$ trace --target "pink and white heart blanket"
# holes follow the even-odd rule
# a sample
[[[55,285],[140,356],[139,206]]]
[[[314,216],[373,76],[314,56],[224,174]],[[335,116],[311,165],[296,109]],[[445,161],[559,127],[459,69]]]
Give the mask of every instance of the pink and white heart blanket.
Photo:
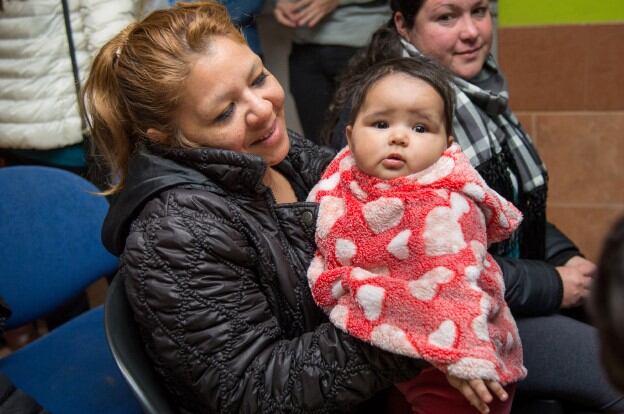
[[[506,239],[522,220],[521,213],[510,203],[489,188],[464,155],[458,145],[452,144],[437,162],[422,172],[391,180],[384,180],[366,175],[358,169],[348,148],[343,149],[330,164],[307,200],[320,203],[316,232],[317,252],[308,270],[308,278],[314,299],[328,314],[333,323],[350,334],[388,351],[427,360],[437,368],[460,378],[497,380],[504,384],[517,381],[527,375],[522,363],[522,350],[515,322],[504,300],[504,287],[500,268],[486,250],[490,243]]]

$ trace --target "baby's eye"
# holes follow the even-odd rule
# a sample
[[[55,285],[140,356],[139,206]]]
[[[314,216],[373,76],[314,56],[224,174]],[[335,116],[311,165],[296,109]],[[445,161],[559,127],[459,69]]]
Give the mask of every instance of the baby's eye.
[[[425,126],[421,124],[420,124],[413,126],[413,130],[418,133],[425,133],[427,131]]]
[[[377,121],[373,123],[373,125],[374,127],[380,129],[385,129],[389,127],[388,123],[385,121]]]

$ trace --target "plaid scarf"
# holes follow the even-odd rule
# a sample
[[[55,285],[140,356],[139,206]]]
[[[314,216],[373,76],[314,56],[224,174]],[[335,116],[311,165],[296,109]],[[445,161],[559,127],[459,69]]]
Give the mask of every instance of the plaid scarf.
[[[519,122],[508,107],[508,94],[506,80],[498,69],[494,58],[490,54],[479,74],[469,82],[457,76],[451,77],[456,95],[456,105],[453,121],[453,135],[470,161],[493,189],[512,201],[522,212],[525,218],[520,230],[520,257],[542,259],[544,255],[545,214],[548,176],[546,169],[530,138],[524,131]],[[423,55],[410,43],[401,38],[403,49],[403,57],[417,57]],[[513,236],[511,242],[494,249],[494,253],[508,256],[513,248],[510,244],[515,240]]]

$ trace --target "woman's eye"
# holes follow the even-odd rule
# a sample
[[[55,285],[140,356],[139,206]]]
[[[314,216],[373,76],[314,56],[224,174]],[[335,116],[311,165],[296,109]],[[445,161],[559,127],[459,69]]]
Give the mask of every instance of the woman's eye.
[[[220,114],[215,118],[215,122],[217,122],[217,123],[226,121],[232,114],[234,110],[234,104],[230,103],[226,109]]]
[[[269,76],[267,72],[262,72],[259,76],[254,79],[252,83],[252,86],[262,86],[264,83],[267,77]]]
[[[380,129],[384,129],[388,128],[389,125],[388,124],[386,121],[377,121],[373,123],[373,125],[374,127]]]
[[[473,15],[475,15],[479,17],[483,17],[487,15],[488,11],[488,8],[484,6],[478,8],[473,11]]]
[[[438,16],[436,19],[436,21],[443,23],[447,23],[453,20],[454,16],[451,14],[445,14]]]
[[[413,127],[413,130],[418,133],[425,133],[426,131],[426,127],[423,125],[420,124]]]

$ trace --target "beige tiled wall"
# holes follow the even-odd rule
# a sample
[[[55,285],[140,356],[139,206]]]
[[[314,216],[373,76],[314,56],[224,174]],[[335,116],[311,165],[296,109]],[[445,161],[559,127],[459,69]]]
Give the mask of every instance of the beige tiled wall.
[[[590,259],[596,260],[606,231],[616,218],[624,213],[624,24],[505,28],[499,30],[499,61],[508,78],[512,107],[519,117],[521,122],[534,139],[550,172],[550,189],[548,209],[549,219],[573,239]]]

